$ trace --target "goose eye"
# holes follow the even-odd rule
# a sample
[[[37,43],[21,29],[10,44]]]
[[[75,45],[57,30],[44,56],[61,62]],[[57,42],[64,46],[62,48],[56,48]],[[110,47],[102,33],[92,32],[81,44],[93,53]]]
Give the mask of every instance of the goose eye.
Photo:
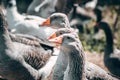
[[[61,35],[64,33],[60,32],[58,33]]]
[[[57,17],[54,17],[54,19],[57,19]]]
[[[70,37],[67,37],[67,39],[70,39]]]

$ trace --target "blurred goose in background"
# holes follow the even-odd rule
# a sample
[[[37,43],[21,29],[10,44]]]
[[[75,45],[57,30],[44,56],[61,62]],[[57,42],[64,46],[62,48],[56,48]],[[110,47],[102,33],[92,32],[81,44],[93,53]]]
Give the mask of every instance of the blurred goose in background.
[[[85,8],[90,8],[95,9],[96,6],[98,2],[98,0],[93,0],[91,1],[90,1],[85,4]]]
[[[72,32],[72,34],[68,32],[69,33],[65,34],[63,32],[66,30],[62,30],[62,29],[55,33],[59,35],[59,34],[62,35],[54,38],[50,38],[49,41],[53,43],[56,43],[57,44],[57,48],[61,43],[60,52],[56,62],[53,73],[53,80],[82,80],[80,79],[85,80],[85,79],[90,80],[99,80],[97,79],[102,80],[120,80],[117,78],[113,77],[113,76],[102,69],[94,64],[91,63],[87,61],[85,61],[84,56],[84,52],[80,41],[79,40],[78,35],[75,34],[77,33]],[[63,35],[61,34],[63,33]]]
[[[43,2],[45,0],[33,0],[30,5],[29,5],[27,10],[27,14],[32,15],[39,15],[39,13],[35,12],[35,8]]]
[[[17,12],[16,1],[14,0],[10,0],[7,7],[7,13],[6,17],[7,15],[7,20],[9,27],[9,28],[11,31],[11,32],[15,33],[19,33],[32,35],[37,37],[43,40],[47,39],[45,38],[48,37],[52,32],[56,31],[55,30],[49,27],[41,27],[40,24],[44,21],[46,20],[44,19],[39,17],[33,16],[24,16],[22,15]]]
[[[11,29],[13,27],[14,28],[14,24],[18,22],[22,22],[22,21],[29,21],[32,22],[33,21],[33,23],[36,22],[36,24],[38,24],[39,25],[40,23],[46,19],[40,17],[28,15],[27,16],[25,16],[18,13],[18,11],[17,11],[16,0],[9,0],[7,4],[7,13],[6,16],[7,16],[7,21],[8,21],[8,23],[10,26]],[[11,19],[13,19],[12,21]],[[11,20],[11,21],[10,20]],[[35,20],[35,21],[34,20]],[[10,24],[11,23],[11,24]]]
[[[57,1],[58,0],[40,0],[42,1],[38,0],[34,0],[29,7],[27,11],[27,14],[40,16],[41,17],[46,18],[50,16],[54,11],[55,13],[55,5]],[[39,3],[39,4],[38,5],[38,3]]]
[[[111,73],[119,77],[120,77],[120,50],[119,50],[115,48],[114,47],[113,37],[112,30],[110,28],[109,24],[103,21],[99,22],[96,26],[96,28],[99,28],[103,30],[105,34],[106,38],[106,43],[104,55],[104,61],[105,65]]]
[[[75,3],[76,4],[84,4],[92,0],[57,0],[55,7],[55,11],[57,12],[61,12],[66,14],[67,16],[69,14],[72,9]]]

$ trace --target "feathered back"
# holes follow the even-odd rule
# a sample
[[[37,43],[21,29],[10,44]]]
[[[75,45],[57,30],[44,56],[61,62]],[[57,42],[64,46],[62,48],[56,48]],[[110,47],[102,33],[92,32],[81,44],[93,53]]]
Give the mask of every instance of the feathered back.
[[[3,13],[2,7],[0,5],[0,29],[1,31],[3,26],[7,26],[7,22],[5,21],[5,17]]]

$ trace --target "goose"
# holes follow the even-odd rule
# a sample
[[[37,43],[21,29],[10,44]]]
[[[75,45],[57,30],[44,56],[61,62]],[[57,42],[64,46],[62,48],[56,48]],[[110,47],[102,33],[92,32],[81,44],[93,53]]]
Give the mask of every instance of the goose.
[[[37,47],[40,47],[46,50],[51,50],[52,53],[53,51],[53,47],[50,43],[46,43],[39,39],[35,37],[28,35],[19,34],[15,34],[9,33],[10,39],[11,37],[12,42],[15,42],[24,44]]]
[[[69,60],[66,61],[68,61],[67,67],[65,72],[64,73],[64,78],[61,80],[84,80],[85,76],[84,70],[85,72],[84,65],[85,67],[84,63],[85,64],[84,60],[81,59],[84,59],[84,54],[82,54],[82,50],[78,47],[79,45],[78,46],[78,41],[74,39],[76,38],[72,35],[71,34],[67,35],[69,34],[65,35],[62,37],[63,36],[58,37],[63,39],[62,40],[54,41],[57,43],[61,44],[60,51],[61,55],[63,55],[63,54],[69,57],[65,57]],[[53,80],[60,80],[58,77],[58,79],[55,77],[54,76],[58,74],[53,73],[54,75],[53,76]],[[53,42],[53,39],[49,39],[49,41]],[[60,59],[62,60],[66,60],[67,59]],[[76,47],[77,49],[78,50],[75,49]],[[55,69],[54,72],[56,72]],[[58,58],[59,60],[59,55]],[[76,64],[79,63],[81,64]]]
[[[44,19],[39,17],[33,16],[24,16],[20,14],[17,12],[16,1],[14,0],[10,0],[8,3],[7,11],[7,15],[6,16],[9,27],[9,29],[10,29],[12,33],[18,33],[27,34],[38,37],[39,38],[43,40],[44,41],[46,40],[46,36],[47,38],[52,32],[56,31],[56,30],[49,27],[41,27],[40,24],[44,21],[46,20]]]
[[[27,10],[27,14],[32,15],[38,15],[40,14],[35,12],[35,7],[36,7],[44,1],[45,0],[33,0],[30,5],[29,5]]]
[[[53,64],[54,66],[55,61],[55,59],[53,63],[52,60],[57,58],[58,57],[52,58],[55,56],[51,57],[51,52],[43,49],[39,43],[36,38],[29,36],[20,35],[12,34],[9,33],[7,28],[7,24],[5,20],[5,18],[2,12],[2,10],[0,7],[0,75],[6,79],[9,80],[36,80],[40,79],[41,80],[45,80],[40,78],[43,76],[45,77],[48,76],[50,73],[50,69],[51,71]],[[50,68],[46,68],[45,66],[46,63],[49,64],[51,63]],[[49,59],[50,61],[47,60]],[[44,72],[45,74],[43,74]],[[45,46],[46,48],[46,45]],[[46,70],[46,73],[45,72]]]
[[[9,0],[7,4],[7,9],[6,10],[7,10],[7,14],[6,13],[7,21],[9,25],[11,28],[15,26],[13,24],[10,24],[10,23],[14,23],[18,21],[22,21],[23,20],[24,21],[24,20],[30,20],[33,21],[37,23],[40,24],[40,21],[44,21],[45,19],[40,17],[37,17],[37,16],[31,16],[31,15],[27,15],[27,16],[25,16],[18,13],[18,11],[17,11],[16,0]],[[13,21],[11,19],[13,19]],[[10,21],[11,20],[11,21]],[[34,20],[35,20],[35,21]]]
[[[64,28],[71,28],[69,22],[67,15],[63,13],[53,13],[53,14],[49,16],[46,20],[41,23],[41,26],[50,26],[50,27],[55,29]]]
[[[85,8],[90,8],[95,9],[96,6],[98,2],[98,0],[93,0],[91,1],[90,1],[85,4]]]
[[[57,12],[61,12],[66,14],[67,16],[69,14],[72,9],[75,3],[76,4],[83,4],[89,1],[92,1],[90,0],[58,0],[56,3],[55,8],[56,13]]]
[[[29,7],[27,11],[27,15],[28,14],[32,15],[30,14],[35,15],[45,18],[49,17],[54,11],[55,13],[55,5],[57,1],[58,0],[46,0],[42,1],[38,0],[34,0]]]
[[[60,50],[60,52],[57,59],[56,63],[54,67],[53,76],[53,80],[119,80],[119,79],[115,77],[111,74],[105,71],[98,66],[97,66],[94,64],[89,62],[84,59],[84,53],[83,48],[80,41],[79,40],[77,35],[76,34],[75,32],[74,34],[68,33],[63,34],[65,33],[62,34],[64,35],[60,34],[60,36],[54,38],[50,38],[49,41],[54,43],[59,44],[61,45]],[[64,32],[66,30],[60,30],[57,32],[55,33],[60,33]],[[58,45],[57,46],[58,48]]]
[[[96,26],[96,28],[102,29],[104,31],[106,38],[106,44],[104,52],[104,61],[105,65],[111,73],[115,75],[120,77],[120,50],[113,47],[114,45],[112,32],[110,28],[109,24],[103,21],[99,22]]]
[[[36,58],[38,57],[35,57],[34,53],[29,54],[31,55],[28,54],[24,56],[26,61],[27,62],[31,65],[33,65],[33,67],[39,69],[37,68],[41,68],[39,70],[39,76],[41,76],[40,80],[44,80],[48,79],[51,80],[52,76],[51,74],[52,70],[57,58],[58,53],[59,55],[59,50],[58,49],[54,49],[53,51],[53,46],[50,46],[52,45],[44,42],[43,42],[36,38],[32,36],[26,35],[22,36],[24,35],[18,34],[10,34],[10,36],[13,42],[18,42],[33,46],[42,46],[46,51],[47,49],[49,53],[52,49],[52,51],[51,55],[47,53],[48,54],[42,53],[44,55],[39,55],[41,56],[39,60],[38,58],[40,57]],[[33,62],[33,59],[35,61]],[[35,63],[36,64],[32,64],[34,63]],[[39,67],[42,66],[44,67]]]

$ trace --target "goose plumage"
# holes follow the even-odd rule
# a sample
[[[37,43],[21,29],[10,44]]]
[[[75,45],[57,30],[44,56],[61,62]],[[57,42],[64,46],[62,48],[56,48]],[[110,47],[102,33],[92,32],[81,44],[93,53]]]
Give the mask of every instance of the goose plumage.
[[[28,79],[32,78],[30,79],[33,80],[33,76],[31,76],[31,75],[27,69],[27,68],[31,66],[27,66],[27,64],[23,63],[23,65],[19,65],[22,63],[20,62],[24,62],[23,58],[21,58],[21,56],[18,56],[18,57],[15,55],[19,53],[15,53],[17,52],[13,50],[15,49],[13,48],[17,47],[13,45],[11,40],[10,39],[9,34],[8,36],[8,32],[5,26],[6,26],[5,19],[4,21],[4,16],[2,12],[2,9],[0,9],[0,38],[1,36],[0,41],[0,57],[1,55],[0,60],[1,62],[0,67],[1,71],[0,69],[0,75],[1,75],[7,79],[11,80],[15,80],[16,79],[20,80],[19,76],[17,79],[15,72],[19,73],[18,74],[22,72],[24,74],[20,76],[23,78],[25,78],[24,76],[28,77]],[[17,60],[14,59],[18,58],[19,57],[19,59]],[[25,65],[25,67],[22,66]],[[14,65],[14,69],[13,67]],[[34,70],[33,68],[32,70]],[[14,74],[14,78],[13,76]]]
[[[63,31],[68,31],[65,29],[61,30],[63,29],[59,30],[58,29],[58,33],[57,31],[56,34],[61,33],[58,35],[62,35],[63,39],[64,40],[65,40],[64,37],[64,35],[70,37],[72,36],[70,35],[74,35],[75,37],[74,36],[75,40],[74,38],[75,43],[76,43],[74,47],[77,47],[75,48],[66,47],[64,46],[65,47],[60,48],[60,52],[55,65],[53,75],[53,80],[70,80],[70,78],[73,80],[71,77],[71,75],[75,76],[77,75],[77,76],[76,78],[81,76],[83,74],[86,76],[84,77],[83,75],[83,79],[82,78],[80,79],[75,79],[75,80],[86,80],[84,79],[91,80],[119,80],[119,79],[115,77],[111,74],[102,69],[98,66],[97,66],[94,64],[89,62],[84,59],[84,53],[83,48],[80,41],[79,40],[78,35],[75,34],[77,33],[72,32],[72,34],[69,33],[70,29],[67,34]],[[72,58],[74,60],[70,60],[70,62],[68,62],[69,60],[70,59],[68,54],[70,54],[72,55],[70,56],[75,56],[75,51],[76,52],[81,52],[81,55],[83,56],[80,56],[82,61],[75,61],[76,66],[74,63],[71,65],[70,66],[67,64],[73,62],[75,62],[73,61],[77,59],[76,57],[76,59]],[[58,44],[58,43],[60,44],[62,44],[58,42],[62,40],[58,40],[60,39],[59,38],[61,39],[61,36],[59,36],[55,38],[53,37],[52,39],[51,37],[49,41],[54,42]],[[81,71],[79,68],[78,71],[74,72],[74,73],[75,74],[71,74],[73,69],[73,71],[77,70],[73,68],[71,69],[70,67],[73,66],[73,65],[76,67],[77,67],[77,64],[82,66],[78,66],[80,67],[85,67],[81,69]],[[66,78],[66,71],[70,73],[67,73],[67,76],[70,76]],[[66,40],[65,42],[68,42],[70,45],[70,42]],[[65,45],[65,43],[61,43],[63,44]],[[78,72],[79,70],[81,72]],[[77,73],[79,74],[78,76],[77,74]],[[77,57],[78,57],[78,55],[76,56]],[[79,63],[82,62],[84,63]],[[68,70],[70,69],[70,71]],[[73,50],[74,49],[76,50]],[[81,51],[78,51],[79,50]],[[68,52],[69,51],[71,52]],[[79,53],[76,53],[77,54]],[[83,72],[82,70],[83,69]],[[73,53],[73,55],[72,54]]]
[[[62,39],[62,43],[60,42],[61,45],[60,50],[60,55],[66,55],[66,57],[63,57],[67,59],[63,59],[61,56],[61,60],[64,60],[69,59],[66,61],[68,61],[67,65],[68,65],[65,71],[64,71],[64,75],[63,79],[60,79],[63,80],[83,80],[85,76],[84,71],[85,70],[84,67],[84,60],[80,60],[83,59],[84,59],[84,55],[81,54],[81,51],[77,46],[79,46],[78,43],[79,42],[75,40],[76,38],[72,36],[74,35],[69,34],[65,35],[65,33]],[[60,76],[54,72],[57,72],[54,70],[53,80],[60,80],[59,78],[56,78],[56,75]],[[57,64],[62,65],[63,63],[62,64],[60,63],[62,62],[58,63]],[[81,63],[79,64],[77,66],[77,63]],[[76,48],[77,47],[77,50],[73,48]],[[54,40],[50,40],[48,41],[52,41]],[[58,66],[60,68],[58,65],[57,65],[56,69]],[[58,58],[59,60],[59,55]],[[62,68],[64,67],[60,67]],[[77,57],[78,56],[80,57]],[[62,69],[61,70],[63,71]]]
[[[115,48],[114,49],[113,35],[111,30],[109,24],[103,21],[99,22],[96,26],[96,28],[99,28],[103,30],[105,34],[106,38],[106,43],[104,55],[104,61],[105,65],[111,73],[119,77],[120,77],[120,50],[119,50]]]
[[[55,31],[56,30],[49,27],[41,27],[40,24],[44,21],[46,20],[44,19],[39,17],[33,16],[24,16],[22,15],[17,12],[16,1],[14,0],[10,0],[8,3],[7,11],[7,15],[6,16],[9,27],[10,30],[14,33],[19,33],[32,35],[37,37],[43,40],[47,40],[46,39],[51,33]]]
[[[53,57],[51,57],[51,51],[45,50],[43,47],[41,47],[42,45],[40,44],[40,40],[30,36],[25,36],[23,35],[21,36],[21,35],[11,34],[8,32],[6,21],[4,20],[4,15],[3,16],[2,9],[0,8],[0,75],[6,79],[8,79],[8,80],[38,80],[38,79],[43,80],[41,79],[42,77],[41,75],[43,75],[43,73],[46,71],[47,72],[47,74],[44,74],[44,77],[48,76],[50,73],[52,65],[54,64],[55,62],[51,63],[49,70],[47,69],[47,70],[43,70],[46,69],[46,67],[44,68],[43,66],[46,66],[45,64],[48,63],[50,64],[48,60],[50,59],[50,61],[53,60]],[[44,47],[46,47],[47,50],[48,46],[46,44],[45,45],[43,44]],[[49,71],[48,73],[47,70]]]

